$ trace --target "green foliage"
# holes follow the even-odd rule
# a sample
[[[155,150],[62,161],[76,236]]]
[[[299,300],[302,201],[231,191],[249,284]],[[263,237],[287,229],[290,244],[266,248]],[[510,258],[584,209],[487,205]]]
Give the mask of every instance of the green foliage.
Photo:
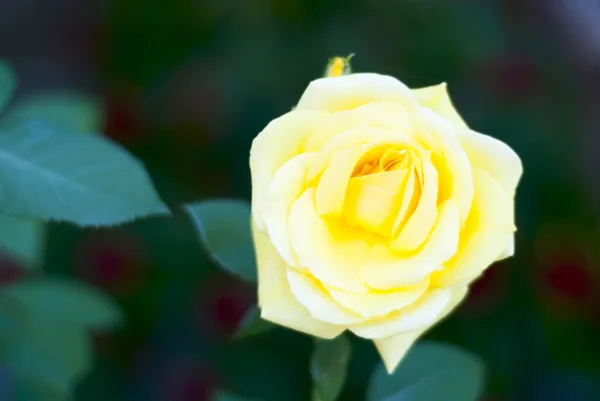
[[[346,335],[343,334],[332,340],[315,340],[315,348],[312,355],[310,366],[311,375],[313,380],[313,401],[335,401],[338,397],[343,387],[346,377],[348,364],[350,360],[351,352],[351,345]]]
[[[11,125],[19,121],[24,121],[27,119],[40,119],[51,123],[63,125],[72,130],[84,132],[97,132],[101,127],[101,116],[102,110],[99,102],[92,98],[83,94],[67,92],[48,92],[31,96],[18,102],[15,106],[10,108],[2,118],[2,125]]]
[[[268,321],[264,320],[260,317],[260,310],[257,306],[253,306],[247,311],[241,321],[239,330],[236,334],[236,338],[240,339],[250,337],[267,332],[276,327]]]
[[[0,214],[0,248],[5,252],[22,266],[27,267],[39,266],[42,262],[46,229],[45,224],[41,221],[19,218],[4,214]]]
[[[428,342],[421,342],[411,349],[393,374],[389,376],[383,364],[377,367],[371,379],[367,396],[367,401],[438,401],[442,400],[463,401],[475,401],[480,397],[483,390],[484,378],[484,366],[477,356],[457,347],[442,343]]]
[[[47,220],[67,221],[84,226],[114,225],[152,214],[169,214],[168,209],[159,198],[140,162],[119,146],[102,137],[93,135],[81,135],[62,126],[35,120],[0,129],[0,186],[3,195],[0,201],[0,209],[8,213]]]
[[[121,321],[120,312],[112,300],[91,286],[73,281],[57,279],[18,282],[3,289],[0,293],[0,314],[3,318],[4,325],[0,331],[0,363],[7,369],[16,385],[17,400],[37,400],[68,399],[71,388],[90,370],[92,363],[92,349],[89,336],[89,329],[110,329]]]
[[[0,112],[2,111],[11,98],[16,86],[16,78],[14,73],[11,67],[6,63],[0,60]]]
[[[250,227],[250,208],[247,202],[239,200],[231,200],[222,199],[205,201],[189,205],[185,208],[192,218],[201,240],[211,258],[221,267],[227,271],[247,281],[256,281],[256,267]]]
[[[111,328],[121,323],[121,315],[119,309],[111,298],[100,292],[88,284],[67,279],[47,278],[43,280],[18,282],[2,290],[0,294],[1,299],[9,302],[21,312],[30,315],[50,318],[57,322],[68,322],[86,328]]]
[[[212,401],[256,401],[258,400],[253,400],[241,397],[231,393],[224,390],[218,390],[212,397]]]

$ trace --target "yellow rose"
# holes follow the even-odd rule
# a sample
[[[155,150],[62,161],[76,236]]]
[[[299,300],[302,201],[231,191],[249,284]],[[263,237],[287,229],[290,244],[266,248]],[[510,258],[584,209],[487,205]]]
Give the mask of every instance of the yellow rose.
[[[294,110],[271,122],[254,140],[250,156],[252,179],[252,222],[259,277],[259,303],[263,319],[322,338],[333,338],[348,329],[360,337],[373,339],[389,371],[393,371],[405,353],[417,338],[456,307],[466,295],[468,286],[492,263],[514,253],[514,195],[522,170],[521,161],[512,149],[502,142],[471,130],[454,109],[444,84],[412,91],[394,77],[368,73],[320,79],[311,82]]]

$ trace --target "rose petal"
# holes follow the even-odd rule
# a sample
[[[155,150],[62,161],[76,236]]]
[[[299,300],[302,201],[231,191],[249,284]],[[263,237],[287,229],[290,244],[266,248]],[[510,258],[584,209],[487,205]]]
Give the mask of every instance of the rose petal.
[[[292,293],[286,277],[286,268],[284,260],[278,254],[266,235],[258,231],[257,227],[253,223],[253,236],[256,252],[258,271],[258,289],[259,305],[261,309],[261,317],[266,320],[299,331],[323,338],[334,338],[346,328],[322,322],[312,317],[306,308],[299,303]]]
[[[461,235],[459,243],[459,250],[456,255],[445,264],[443,269],[434,273],[432,277],[434,286],[446,287],[465,282],[470,282],[480,275],[487,267],[497,259],[506,246],[508,236],[515,230],[514,223],[514,202],[506,193],[500,184],[485,171],[474,169],[475,195],[472,209]]]
[[[427,278],[422,281],[414,285],[387,292],[374,291],[364,294],[354,294],[330,287],[326,287],[327,290],[336,301],[344,307],[361,315],[366,318],[371,318],[380,317],[411,304],[421,297],[429,287],[429,279]]]
[[[321,178],[317,187],[316,194],[316,205],[318,213],[322,216],[341,217],[343,210],[344,202],[349,181],[356,165],[364,153],[364,148],[361,146],[355,146],[348,149],[340,151],[334,155]]]
[[[324,322],[341,325],[344,324],[350,324],[360,322],[364,320],[362,317],[338,304],[327,292],[319,282],[310,276],[291,269],[287,270],[287,278],[291,289],[297,300],[307,308],[313,317]]]
[[[391,171],[385,171],[378,173],[350,178],[344,206],[344,216],[351,225],[358,225],[370,231],[390,236],[394,213],[399,209],[399,205],[402,200],[402,183],[409,172],[409,169],[398,169]]]
[[[265,227],[261,215],[268,197],[268,188],[277,170],[288,160],[302,152],[305,142],[319,123],[329,115],[325,112],[305,111],[292,111],[270,122],[264,130],[254,139],[250,153],[250,165],[252,176],[252,213],[259,229],[263,231]]]
[[[371,253],[365,264],[359,271],[360,276],[369,287],[381,290],[388,290],[416,284],[433,272],[442,268],[443,263],[456,253],[459,235],[458,210],[452,201],[447,201],[440,207],[437,221],[429,238],[420,251],[410,256],[394,253],[390,248],[383,244],[375,244],[372,248]]]
[[[513,196],[523,172],[523,167],[520,159],[516,153],[506,144],[492,137],[472,131],[463,131],[459,133],[458,137],[470,160],[473,166],[486,171],[501,184],[508,195]]]
[[[322,78],[311,82],[301,98],[296,108],[298,110],[326,110],[333,113],[344,110],[349,110],[368,103],[380,101],[387,101],[411,105],[416,102],[409,88],[394,77],[371,73],[358,73],[334,78]]]
[[[364,238],[364,233],[347,228],[336,226],[334,222],[327,221],[318,215],[314,202],[315,190],[309,187],[292,206],[288,221],[292,246],[298,256],[300,264],[308,269],[315,278],[324,283],[351,292],[362,293],[367,292],[368,288],[358,277],[358,270],[365,260],[368,254],[368,246]]]
[[[422,155],[421,163],[423,170],[423,183],[420,197],[416,208],[396,237],[391,242],[392,249],[398,252],[409,252],[414,250],[420,246],[428,237],[432,229],[437,217],[438,174],[432,164]]]
[[[286,263],[293,266],[299,266],[296,256],[291,246],[288,227],[288,216],[293,204],[305,189],[305,178],[308,167],[316,154],[312,153],[304,153],[294,157],[277,170],[269,187],[269,195],[265,209],[262,217],[266,225],[269,236],[273,244]]]
[[[383,360],[387,370],[391,375],[406,353],[418,338],[431,328],[431,325],[425,328],[400,334],[392,337],[374,340],[377,349]],[[456,308],[465,297],[467,293],[467,286],[461,286],[453,290],[450,301],[436,323],[438,323],[447,316],[450,312]]]
[[[349,329],[357,335],[364,338],[375,339],[386,338],[403,333],[428,327],[437,321],[451,300],[452,298],[452,289],[433,289],[428,291],[416,302],[398,311],[392,313],[380,319],[368,321],[364,323],[350,326]]]
[[[411,90],[419,103],[419,104],[432,110],[449,121],[458,129],[468,129],[467,125],[462,118],[454,106],[448,93],[446,83],[441,83],[441,84],[424,88],[416,89]]]

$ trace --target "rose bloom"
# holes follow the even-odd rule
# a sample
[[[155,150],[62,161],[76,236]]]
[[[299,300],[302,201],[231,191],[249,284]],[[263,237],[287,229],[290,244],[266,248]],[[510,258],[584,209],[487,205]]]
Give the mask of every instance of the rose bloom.
[[[389,371],[393,371],[414,341],[433,325],[441,320],[463,300],[471,283],[492,263],[514,253],[514,194],[523,169],[520,159],[510,147],[497,139],[470,130],[452,105],[445,84],[412,91],[394,77],[368,73],[359,73],[338,77],[321,78],[311,82],[294,110],[272,121],[253,141],[250,157],[252,177],[252,222],[259,277],[259,303],[263,319],[322,338],[333,338],[347,329],[361,337],[373,340]]]

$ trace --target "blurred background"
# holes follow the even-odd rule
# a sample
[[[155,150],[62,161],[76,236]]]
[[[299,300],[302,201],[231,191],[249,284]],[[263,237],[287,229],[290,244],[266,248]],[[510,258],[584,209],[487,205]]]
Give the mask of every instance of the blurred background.
[[[281,328],[245,341],[231,341],[240,319],[255,300],[255,288],[220,272],[204,255],[190,222],[179,209],[181,204],[210,197],[250,198],[248,152],[253,137],[272,119],[290,110],[310,80],[320,77],[328,57],[354,52],[353,69],[394,75],[414,88],[446,81],[457,106],[473,128],[509,143],[523,159],[525,174],[517,195],[517,256],[493,266],[474,286],[471,295],[458,312],[426,336],[457,344],[482,356],[488,367],[487,401],[588,401],[600,399],[600,45],[600,0],[0,0],[0,57],[14,65],[20,82],[14,102],[48,91],[79,92],[93,97],[96,129],[128,148],[145,163],[161,195],[175,211],[174,219],[153,218],[112,229],[80,229],[70,225],[50,225],[44,272],[84,280],[104,290],[119,303],[126,320],[115,333],[93,333],[96,360],[92,372],[76,387],[76,401],[208,401],[215,387],[230,389],[243,396],[270,401],[310,399],[310,377],[308,369],[311,339]],[[366,382],[379,357],[370,343],[353,338],[354,350],[342,401],[364,400]],[[22,279],[25,272],[7,258],[0,267],[0,286]]]

